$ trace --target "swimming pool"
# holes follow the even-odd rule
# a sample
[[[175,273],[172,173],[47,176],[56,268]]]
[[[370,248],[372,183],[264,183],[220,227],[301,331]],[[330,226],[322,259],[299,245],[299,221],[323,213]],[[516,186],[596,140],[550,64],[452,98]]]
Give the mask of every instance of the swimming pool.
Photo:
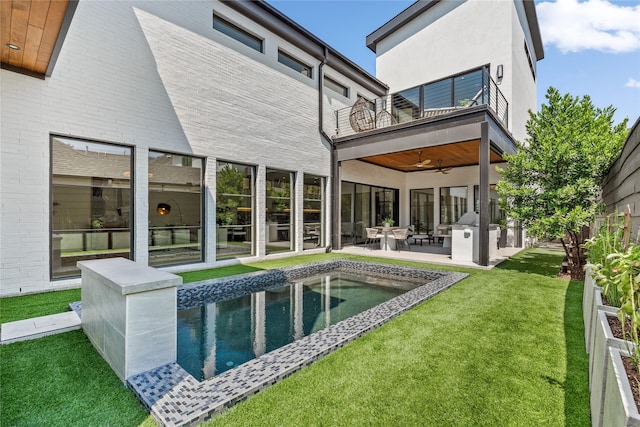
[[[178,311],[178,364],[197,379],[202,380],[234,368],[241,364],[330,326],[373,307],[425,283],[426,279],[415,279],[343,270],[334,270],[317,274],[272,288],[237,297]]]
[[[284,281],[294,282],[301,277],[318,274],[323,274],[335,269],[350,270],[360,275],[373,274],[388,274],[418,281],[424,284],[355,315],[222,373],[201,381],[197,380],[177,363],[170,363],[128,378],[127,385],[149,411],[156,422],[161,425],[193,425],[207,420],[228,408],[242,401],[385,323],[402,313],[431,298],[468,276],[464,273],[440,271],[342,259],[334,259],[329,261],[258,272],[182,285],[177,292],[177,306],[179,311],[229,299],[250,293],[264,291]]]

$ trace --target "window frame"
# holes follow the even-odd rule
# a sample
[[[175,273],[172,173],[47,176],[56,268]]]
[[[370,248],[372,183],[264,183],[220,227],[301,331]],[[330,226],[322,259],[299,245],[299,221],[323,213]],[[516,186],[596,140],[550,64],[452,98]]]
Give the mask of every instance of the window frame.
[[[525,54],[527,58],[529,67],[533,78],[534,82],[536,81],[536,73],[534,67],[533,62],[528,45],[526,39],[524,42],[524,48]]]
[[[284,50],[279,48],[277,54],[277,59],[279,63],[308,78],[313,79],[313,66],[310,65],[290,54]],[[293,65],[296,65],[300,67],[300,69],[297,68]],[[305,69],[308,70],[308,74],[305,73]],[[280,58],[284,58],[284,61]]]
[[[135,223],[134,219],[135,205],[135,178],[134,174],[135,160],[135,147],[130,145],[115,143],[107,141],[56,134],[49,134],[49,229],[48,233],[49,249],[49,277],[50,281],[66,280],[80,277],[81,274],[79,270],[75,273],[67,275],[54,276],[54,262],[56,246],[54,243],[54,235],[62,231],[67,231],[64,229],[56,229],[54,226],[54,211],[57,203],[54,199],[55,174],[54,167],[54,140],[67,141],[72,141],[75,143],[83,143],[95,145],[101,145],[113,148],[123,148],[128,150],[129,162],[128,171],[124,171],[122,174],[129,182],[129,189],[128,206],[129,210],[127,219],[129,236],[128,259],[135,260]],[[87,252],[88,259],[93,259],[89,253],[91,251],[87,249],[80,252]],[[111,178],[104,178],[108,180],[119,178],[123,179],[118,175]],[[83,231],[83,243],[86,238]],[[62,248],[59,248],[61,257],[62,254]],[[93,228],[93,219],[90,226]]]
[[[340,83],[334,79],[326,75],[323,78],[323,86],[332,91],[347,98],[350,96],[350,91],[349,87]],[[336,88],[341,88],[342,90],[340,91]]]
[[[451,225],[456,223],[464,214],[468,212],[469,190],[469,185],[456,185],[454,186],[439,187],[440,212],[439,213],[439,224],[444,225]],[[455,197],[451,195],[451,189],[460,189],[465,188],[465,193],[464,204],[447,204],[443,203],[443,190],[448,190],[448,195],[445,197]],[[462,211],[454,220],[453,213],[449,213],[451,219],[447,221],[443,221],[443,213],[445,206],[455,212],[455,207],[460,206]]]
[[[199,227],[199,259],[192,259],[174,260],[166,263],[156,262],[152,252],[153,232],[162,230],[163,226],[151,228],[151,216],[149,219],[147,231],[150,244],[147,250],[148,265],[155,267],[164,267],[200,263],[206,259],[205,246],[206,233],[205,226],[205,195],[206,191],[205,178],[206,158],[189,154],[178,153],[159,149],[149,148],[147,154],[148,169],[147,200],[149,215],[153,215],[157,212],[154,206],[155,202],[151,203],[151,194],[157,192],[150,189],[158,184],[161,188],[189,184],[188,182],[184,184],[176,182],[152,183],[154,165],[150,159],[161,157],[180,157],[180,164],[171,166],[183,168],[191,168],[199,170],[199,219],[197,225],[182,224],[166,225],[163,231],[169,231],[172,237],[170,246],[180,246],[174,239],[174,235],[178,235],[181,230],[183,240],[185,231],[189,231],[189,244],[191,244],[191,231]],[[160,198],[158,203],[174,203],[180,223],[190,214],[189,207],[184,201],[178,202],[169,189],[164,196]],[[193,166],[194,158],[200,161],[200,167]],[[152,157],[152,153],[162,156]]]
[[[238,25],[223,17],[214,11],[212,15],[212,28],[218,32],[248,47],[261,53],[264,53],[264,39],[244,29]],[[253,41],[257,45],[253,45],[249,40]]]
[[[215,199],[216,209],[216,219],[215,223],[216,231],[216,262],[226,260],[252,256],[256,256],[257,217],[255,213],[257,192],[256,183],[257,167],[254,165],[221,159],[216,159],[216,195]],[[219,246],[223,241],[219,234],[221,229],[225,227],[245,227],[245,234],[247,224],[235,224],[237,223],[223,225],[219,224],[220,204],[222,196],[238,198],[244,200],[249,200],[249,206],[245,206],[239,207],[244,210],[249,209],[250,224],[248,224],[249,229],[250,249],[248,253],[232,254],[226,254],[222,255]],[[221,170],[228,166],[238,171],[238,167],[245,168],[249,171],[249,176],[243,175],[243,186],[246,179],[246,184],[250,194],[238,193],[240,194],[224,193],[220,193],[221,188],[220,177]],[[228,230],[225,238],[228,238]]]

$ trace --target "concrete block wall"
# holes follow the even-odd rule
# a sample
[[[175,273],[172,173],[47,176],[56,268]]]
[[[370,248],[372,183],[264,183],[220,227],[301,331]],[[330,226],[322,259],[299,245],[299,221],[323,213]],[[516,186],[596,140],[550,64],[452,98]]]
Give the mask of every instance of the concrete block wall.
[[[185,269],[215,265],[215,163],[217,159],[255,165],[264,173],[264,166],[328,177],[326,212],[330,212],[330,148],[319,132],[318,89],[319,61],[217,1],[108,2],[80,2],[51,77],[41,80],[1,69],[0,222],[0,296],[43,291],[80,285],[79,279],[50,281],[50,135],[68,136],[135,147],[135,259],[146,263],[147,215],[147,154],[150,149],[206,158],[205,191],[205,246],[207,250],[205,262]],[[323,126],[329,135],[334,127],[332,111],[351,105],[359,93],[375,98],[374,94],[325,65],[325,72],[350,87],[350,98],[335,94],[325,88]],[[212,29],[212,10],[265,39],[264,53],[258,52]],[[277,62],[278,46],[315,67],[312,80]],[[263,235],[264,219],[259,213],[264,201],[257,197],[256,234]]]
[[[101,260],[83,261],[78,264],[82,272],[82,328],[96,349],[112,368],[124,383],[128,377],[177,361],[177,286],[182,283],[182,278],[123,258],[112,258]]]

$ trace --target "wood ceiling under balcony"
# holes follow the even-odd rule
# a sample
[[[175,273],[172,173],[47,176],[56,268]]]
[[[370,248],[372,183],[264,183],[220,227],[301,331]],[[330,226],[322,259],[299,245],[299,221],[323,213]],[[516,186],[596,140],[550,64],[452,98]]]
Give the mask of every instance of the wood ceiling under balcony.
[[[439,167],[444,168],[470,166],[479,164],[479,139],[463,142],[432,147],[414,149],[400,152],[364,157],[360,160],[388,168],[404,172],[423,171],[437,171]],[[492,150],[490,152],[490,162],[495,164],[504,160],[501,155]],[[421,156],[422,161],[430,160],[425,167],[419,167],[415,166]]]
[[[12,70],[39,77],[43,77],[50,74],[52,67],[52,59],[55,63],[56,50],[61,46],[60,37],[66,33],[66,28],[61,35],[66,16],[68,23],[78,1],[68,0],[0,0],[0,56],[3,67]],[[12,49],[7,45],[18,46],[18,50]]]

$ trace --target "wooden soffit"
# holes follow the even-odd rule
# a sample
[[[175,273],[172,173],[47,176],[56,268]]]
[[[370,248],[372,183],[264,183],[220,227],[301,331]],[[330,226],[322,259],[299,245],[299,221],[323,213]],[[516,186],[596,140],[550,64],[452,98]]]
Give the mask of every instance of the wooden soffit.
[[[404,151],[365,157],[360,158],[360,160],[380,166],[404,172],[423,171],[437,171],[438,168],[446,168],[479,165],[479,149],[480,139],[456,143],[423,148],[418,148]],[[490,162],[494,163],[503,162],[502,156],[491,149],[490,154]],[[420,159],[424,162],[422,167],[416,166]]]
[[[77,0],[0,0],[0,57],[3,68],[41,78],[51,75],[56,60],[77,5]]]

